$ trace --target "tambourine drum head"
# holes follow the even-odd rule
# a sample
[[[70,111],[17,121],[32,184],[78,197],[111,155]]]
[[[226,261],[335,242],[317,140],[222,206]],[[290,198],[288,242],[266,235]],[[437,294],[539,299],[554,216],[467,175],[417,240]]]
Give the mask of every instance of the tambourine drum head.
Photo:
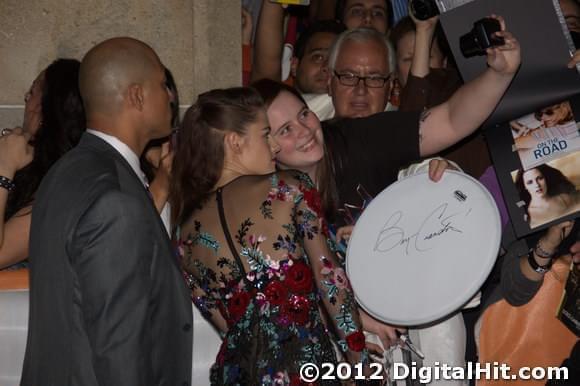
[[[378,319],[391,324],[413,326],[426,324],[442,318],[461,308],[479,289],[493,267],[500,246],[501,230],[499,213],[491,195],[479,182],[466,174],[446,170],[441,181],[436,183],[429,180],[427,173],[418,174],[399,181],[381,192],[366,208],[357,222],[349,241],[346,264],[349,277],[358,302],[367,312]]]

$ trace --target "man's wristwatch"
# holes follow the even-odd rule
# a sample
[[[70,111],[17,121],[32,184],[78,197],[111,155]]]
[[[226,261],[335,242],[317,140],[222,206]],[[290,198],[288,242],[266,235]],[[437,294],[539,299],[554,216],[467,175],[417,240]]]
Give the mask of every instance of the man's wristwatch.
[[[539,265],[536,261],[534,257],[534,249],[531,249],[528,254],[528,258],[527,259],[529,264],[534,271],[538,273],[543,274],[550,270],[550,269],[552,265],[553,261],[551,258],[546,265]]]

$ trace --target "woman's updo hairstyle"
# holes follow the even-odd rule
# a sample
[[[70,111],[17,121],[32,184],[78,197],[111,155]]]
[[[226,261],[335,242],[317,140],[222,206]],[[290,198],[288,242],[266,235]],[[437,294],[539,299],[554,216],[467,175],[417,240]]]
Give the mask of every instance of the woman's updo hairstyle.
[[[188,219],[194,210],[199,209],[213,190],[221,175],[225,157],[224,146],[224,137],[227,132],[235,132],[241,135],[245,135],[247,126],[256,121],[260,110],[264,109],[264,103],[261,97],[254,89],[241,87],[225,89],[216,89],[199,95],[197,102],[187,110],[179,129],[172,171],[173,176],[171,192],[171,199],[174,223],[178,226]]]

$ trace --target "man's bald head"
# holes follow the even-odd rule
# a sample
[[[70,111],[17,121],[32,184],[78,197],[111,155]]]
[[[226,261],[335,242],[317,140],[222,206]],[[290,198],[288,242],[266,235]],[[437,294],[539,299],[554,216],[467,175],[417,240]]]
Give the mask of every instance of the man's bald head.
[[[82,60],[79,77],[80,89],[88,119],[95,114],[105,114],[110,115],[119,111],[123,105],[123,97],[129,86],[133,84],[141,84],[162,66],[158,57],[151,47],[141,41],[130,38],[114,38],[105,41],[92,48]]]

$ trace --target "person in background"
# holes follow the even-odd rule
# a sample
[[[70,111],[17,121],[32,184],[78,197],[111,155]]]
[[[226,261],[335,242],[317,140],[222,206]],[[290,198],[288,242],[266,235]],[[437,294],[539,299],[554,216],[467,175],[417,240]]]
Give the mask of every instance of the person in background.
[[[364,117],[386,110],[389,100],[389,76],[395,64],[389,61],[390,53],[387,37],[373,29],[367,28],[360,28],[343,32],[335,42],[330,52],[328,64],[330,76],[328,83],[328,90],[335,110],[334,117],[341,118],[349,118]]]
[[[371,28],[376,30],[382,34],[386,35],[389,30],[392,13],[392,6],[389,0],[336,0],[335,15],[336,19],[344,23],[348,29],[367,28]]]
[[[579,378],[578,337],[563,324],[556,316],[570,269],[571,263],[580,264],[580,226],[572,221],[563,221],[536,235],[513,241],[509,244],[498,262],[501,268],[499,282],[489,290],[490,294],[484,302],[482,315],[476,326],[480,363],[503,363],[514,369],[539,367],[546,368],[564,365],[568,367],[569,379],[548,380],[548,385],[577,385]],[[547,379],[538,380],[514,381],[515,385],[545,385]],[[483,386],[505,384],[505,380],[494,380],[480,379],[477,384]]]
[[[576,48],[580,48],[580,2],[577,0],[559,0],[559,2],[562,12]]]
[[[413,16],[407,16],[399,21],[392,29],[389,38],[395,49],[396,55],[396,69],[395,74],[402,87],[406,86],[409,75],[420,79],[428,77],[432,72],[439,73],[439,70],[447,68],[449,56],[446,47],[446,41],[439,23],[437,16],[423,21],[415,19]],[[442,100],[438,102],[433,102],[428,105],[434,105],[442,102]],[[462,83],[456,84],[455,89],[459,87]],[[450,96],[452,92],[446,96]]]
[[[336,38],[345,28],[341,23],[333,20],[320,20],[313,22],[304,30],[300,34],[293,50],[290,67],[291,80],[294,85],[301,93],[317,95],[326,93],[328,74],[326,67],[329,49]],[[284,46],[283,32],[284,20],[284,9],[282,5],[267,1],[262,4],[261,12],[257,27],[254,49],[254,59],[251,78],[253,81],[265,78],[282,81],[282,71],[281,67],[282,53]]]
[[[24,261],[29,255],[29,237],[32,209],[36,193],[41,181],[53,164],[77,144],[86,127],[84,110],[78,84],[79,62],[73,59],[57,59],[38,75],[25,97],[25,107],[23,128],[4,129],[0,138],[0,175],[3,182],[0,186],[0,255],[0,269]]]

